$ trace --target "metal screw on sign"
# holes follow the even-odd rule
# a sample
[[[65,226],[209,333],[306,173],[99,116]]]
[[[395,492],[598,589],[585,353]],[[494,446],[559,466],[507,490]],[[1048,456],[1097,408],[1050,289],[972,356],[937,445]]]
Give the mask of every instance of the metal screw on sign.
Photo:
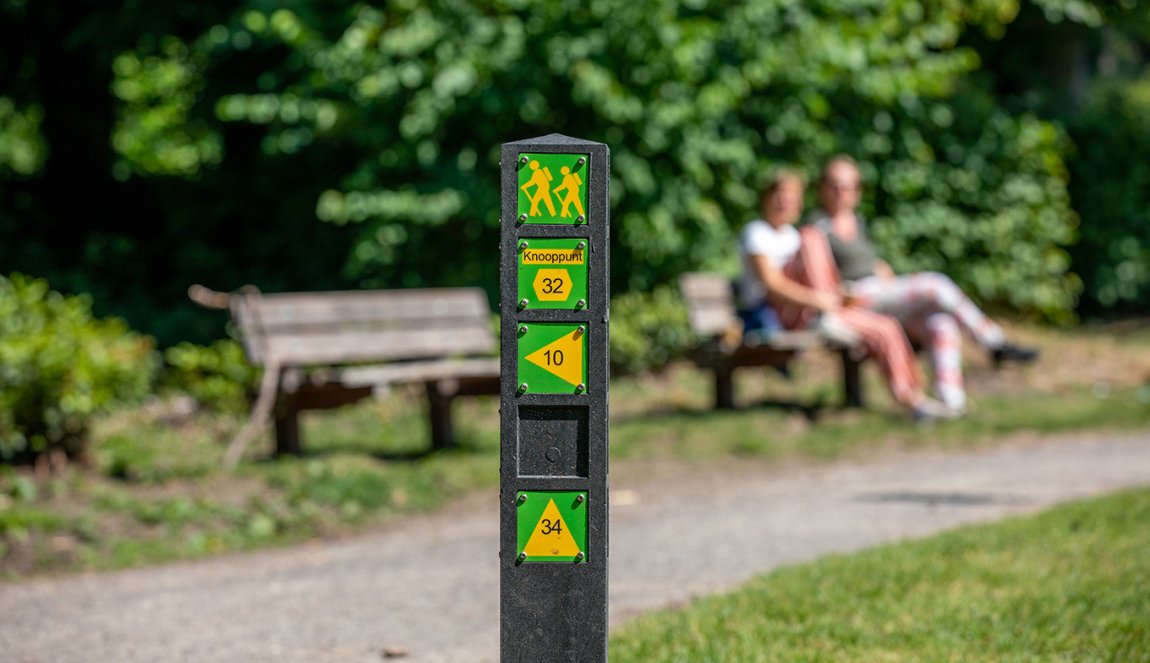
[[[525,223],[528,219],[528,215],[526,213],[522,214],[518,217],[518,223],[521,224]]]
[[[576,308],[580,309],[585,307],[586,306],[586,302],[584,299],[580,299],[576,304]]]
[[[575,561],[579,562],[583,561],[585,558],[585,553],[581,552],[579,552],[575,557]]]
[[[518,307],[521,309],[525,309],[529,306],[529,302],[527,299],[523,299],[518,302]]]
[[[518,392],[521,393],[527,393],[528,389],[528,384],[526,383],[521,383],[518,388]]]
[[[578,215],[575,222],[576,224],[580,224],[585,223],[586,218],[585,215]]]
[[[519,328],[519,333],[522,335],[527,333],[528,329],[527,325],[521,325]]]
[[[585,496],[581,494],[576,497],[576,502],[580,504],[582,504],[585,500]]]

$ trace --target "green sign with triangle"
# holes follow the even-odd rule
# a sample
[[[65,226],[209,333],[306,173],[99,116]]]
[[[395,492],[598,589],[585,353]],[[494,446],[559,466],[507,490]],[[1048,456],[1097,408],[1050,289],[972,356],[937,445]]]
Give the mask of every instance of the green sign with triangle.
[[[517,562],[555,562],[578,563],[585,562],[587,558],[587,493],[583,491],[519,491],[517,498]]]
[[[586,325],[578,323],[533,323],[521,324],[518,331],[518,386],[521,393],[587,394],[587,340]]]

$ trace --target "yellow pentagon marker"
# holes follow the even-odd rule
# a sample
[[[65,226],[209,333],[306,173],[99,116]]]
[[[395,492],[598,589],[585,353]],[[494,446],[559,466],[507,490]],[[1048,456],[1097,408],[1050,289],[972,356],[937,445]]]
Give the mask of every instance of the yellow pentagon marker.
[[[524,547],[522,552],[531,557],[574,557],[581,552],[577,544],[572,536],[553,499],[551,499],[545,508],[530,538]]]
[[[581,385],[583,378],[583,345],[581,341],[582,331],[576,330],[562,337],[526,356],[525,359],[574,386]]]
[[[537,300],[542,301],[562,302],[567,300],[572,292],[572,282],[571,277],[567,269],[539,269],[532,284]]]

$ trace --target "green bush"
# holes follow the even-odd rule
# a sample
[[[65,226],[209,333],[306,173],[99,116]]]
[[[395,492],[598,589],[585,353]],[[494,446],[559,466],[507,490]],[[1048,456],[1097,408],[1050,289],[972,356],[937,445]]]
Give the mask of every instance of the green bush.
[[[60,449],[73,456],[82,456],[86,450],[86,438],[91,418],[116,404],[141,398],[148,393],[156,362],[152,338],[131,332],[122,320],[92,318],[90,298],[84,296],[66,297],[50,290],[46,281],[16,274],[8,278],[0,277],[0,461],[25,461],[52,449]]]
[[[1085,281],[1085,309],[1089,312],[1110,311],[1144,314],[1150,301],[1150,145],[1150,74],[1137,79],[1105,82],[1096,86],[1079,116],[1068,127],[1078,150],[1071,163],[1070,194],[1081,216],[1080,241],[1073,249],[1074,265]]]
[[[693,333],[689,327],[685,306],[677,289],[672,286],[662,286],[649,293],[637,292],[616,296],[612,301],[610,357],[613,371],[617,374],[628,374],[660,369],[676,359],[681,358],[694,341]]]
[[[164,387],[188,394],[202,407],[222,412],[242,412],[248,409],[259,371],[248,362],[239,343],[229,339],[203,346],[185,342],[165,350],[164,357],[166,364],[163,382]]]

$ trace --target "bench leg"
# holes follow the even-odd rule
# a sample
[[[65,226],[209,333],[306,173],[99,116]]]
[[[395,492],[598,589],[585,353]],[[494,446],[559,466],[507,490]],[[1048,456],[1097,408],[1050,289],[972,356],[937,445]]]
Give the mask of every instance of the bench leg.
[[[298,416],[300,412],[289,404],[284,404],[276,409],[274,419],[276,455],[291,455],[298,456],[302,454],[302,449]]]
[[[715,368],[715,408],[723,410],[735,410],[734,399],[733,370],[725,367]]]
[[[843,392],[844,406],[850,408],[860,408],[864,406],[861,382],[861,362],[853,357],[851,351],[843,349],[841,353],[843,380]]]
[[[425,383],[428,401],[430,430],[432,449],[437,451],[453,447],[455,442],[454,437],[452,411],[452,405],[454,398],[454,390],[451,385],[440,381],[432,381]]]

